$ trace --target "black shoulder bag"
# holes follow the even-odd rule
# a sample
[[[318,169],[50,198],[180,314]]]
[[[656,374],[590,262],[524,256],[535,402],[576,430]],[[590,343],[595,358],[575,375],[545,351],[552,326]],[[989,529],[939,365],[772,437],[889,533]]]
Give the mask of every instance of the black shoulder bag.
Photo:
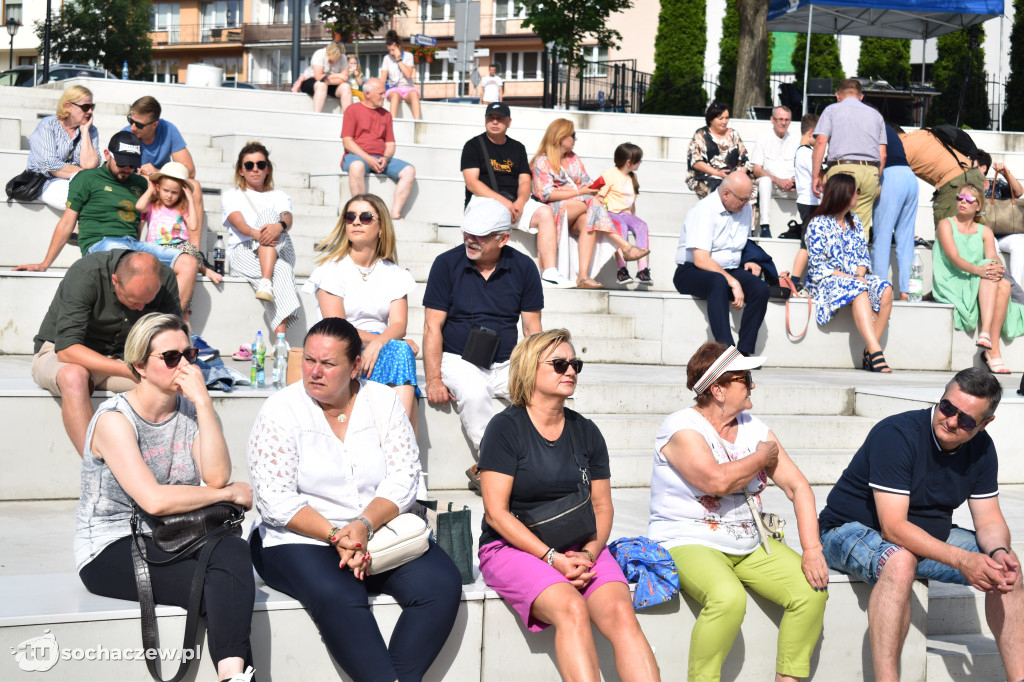
[[[542,541],[559,552],[563,552],[571,546],[585,542],[596,533],[596,518],[591,497],[589,469],[580,461],[574,423],[567,419],[564,427],[569,430],[570,444],[581,478],[577,485],[577,491],[561,498],[543,504],[531,510],[514,514],[522,523]]]
[[[489,152],[484,141],[485,133],[478,138],[483,156],[487,168],[490,186],[496,193],[512,202],[517,201],[517,196],[513,196],[506,192],[502,192],[498,187],[495,173],[492,166]]]
[[[245,510],[239,505],[223,502],[181,514],[153,517],[153,542],[160,550],[173,554],[171,558],[160,561],[148,559],[140,527],[139,508],[133,502],[131,519],[132,555],[141,614],[141,626],[144,649],[156,649],[158,645],[158,634],[149,565],[160,566],[171,565],[189,557],[201,548],[190,589],[182,650],[192,648],[196,642],[199,609],[204,589],[205,575],[210,556],[220,540],[229,535],[240,536]],[[177,672],[169,682],[178,682],[186,676],[194,660],[185,660],[183,656]],[[158,682],[163,682],[157,670],[156,661],[146,656],[146,663],[152,678]]]
[[[43,186],[50,176],[47,174],[29,170],[25,170],[10,180],[5,188],[8,199],[23,202],[35,201],[41,192]],[[73,159],[75,150],[81,138],[81,131],[79,130],[76,135],[70,152],[64,160],[66,165]]]

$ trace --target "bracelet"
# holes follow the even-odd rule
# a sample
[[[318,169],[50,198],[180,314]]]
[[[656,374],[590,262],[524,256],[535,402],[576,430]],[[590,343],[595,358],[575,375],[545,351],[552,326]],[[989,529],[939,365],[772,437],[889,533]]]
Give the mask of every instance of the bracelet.
[[[368,536],[367,541],[373,538],[374,532],[372,525],[365,517],[361,516],[355,519],[356,521],[360,521],[365,524],[368,532]]]
[[[342,529],[336,526],[332,526],[331,530],[327,538],[328,542],[333,545],[337,542],[336,537],[337,533]]]
[[[1010,550],[1008,548],[1004,547],[998,547],[989,552],[988,555],[989,557],[994,559],[994,554],[999,551],[1003,551],[1009,554],[1010,554]]]
[[[595,563],[596,559],[594,555],[590,550],[583,548],[580,550],[585,553],[589,558],[591,562],[591,563]]]
[[[545,553],[543,557],[546,562],[549,566],[553,566],[554,559],[556,552],[554,548],[549,548],[547,552]]]

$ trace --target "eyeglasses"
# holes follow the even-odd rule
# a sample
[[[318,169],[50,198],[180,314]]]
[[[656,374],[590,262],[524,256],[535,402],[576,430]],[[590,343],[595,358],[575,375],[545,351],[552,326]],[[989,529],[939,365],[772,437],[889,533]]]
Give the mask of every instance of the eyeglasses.
[[[741,203],[745,204],[749,202],[753,193],[747,195],[746,197],[742,197],[728,190],[723,190],[729,193],[732,197]]]
[[[83,104],[79,104],[75,102],[68,102],[71,104],[81,109],[82,111],[87,113],[93,110],[96,104],[91,103]]]
[[[575,132],[571,134],[571,138],[574,140],[578,139],[577,138],[577,136]]]
[[[365,225],[371,224],[377,217],[372,212],[366,211],[357,214],[351,211],[344,214],[344,220],[346,224],[353,224],[357,222],[357,218],[360,224]]]
[[[553,359],[540,362],[551,365],[556,374],[564,374],[570,366],[578,376],[581,372],[584,362],[582,359],[576,358],[570,360],[563,358],[553,358]]]
[[[969,204],[974,204],[977,200],[973,195],[965,194],[959,194],[957,197],[958,200],[965,201]]]
[[[150,357],[157,356],[162,357],[167,368],[172,369],[178,366],[183,356],[189,364],[195,364],[199,351],[196,347],[189,347],[183,351],[171,350],[160,353],[151,354]]]
[[[155,124],[158,119],[147,123],[141,123],[135,120],[129,114],[126,118],[129,126],[142,130],[151,125]]]
[[[752,373],[749,371],[747,371],[742,374],[738,376],[736,376],[729,380],[730,383],[736,383],[743,382],[749,390],[753,385]]]
[[[944,417],[949,418],[956,416],[958,426],[961,430],[968,431],[974,430],[978,425],[977,421],[972,417],[959,409],[946,399],[942,399],[938,404],[938,409]]]
[[[247,171],[252,171],[255,167],[261,171],[267,169],[268,163],[265,159],[260,161],[253,162],[251,161],[247,161],[242,164],[243,168]]]

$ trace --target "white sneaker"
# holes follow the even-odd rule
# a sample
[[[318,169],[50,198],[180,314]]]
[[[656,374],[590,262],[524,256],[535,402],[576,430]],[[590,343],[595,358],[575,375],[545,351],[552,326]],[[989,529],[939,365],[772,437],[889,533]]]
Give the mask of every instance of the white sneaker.
[[[542,285],[550,287],[561,288],[574,288],[577,284],[569,279],[562,276],[557,269],[552,267],[544,270],[541,276],[542,280]]]
[[[261,279],[258,287],[255,293],[255,298],[268,302],[274,302],[274,297],[271,280],[267,279]]]
[[[252,666],[248,666],[244,672],[236,674],[223,681],[226,682],[251,682],[252,678],[254,674],[254,670]]]

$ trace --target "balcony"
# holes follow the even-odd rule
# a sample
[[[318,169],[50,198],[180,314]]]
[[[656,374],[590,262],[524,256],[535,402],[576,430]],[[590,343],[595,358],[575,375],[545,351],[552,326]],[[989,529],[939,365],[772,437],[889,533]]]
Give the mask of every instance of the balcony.
[[[255,43],[290,43],[292,39],[292,23],[276,23],[274,24],[245,24],[242,28],[241,41],[246,44]],[[331,30],[322,22],[302,24],[300,28],[301,41],[317,41],[330,40],[332,36]]]
[[[243,27],[222,27],[216,28],[203,25],[180,25],[158,30],[151,31],[150,36],[154,46],[169,46],[211,44],[240,44],[242,41]]]

